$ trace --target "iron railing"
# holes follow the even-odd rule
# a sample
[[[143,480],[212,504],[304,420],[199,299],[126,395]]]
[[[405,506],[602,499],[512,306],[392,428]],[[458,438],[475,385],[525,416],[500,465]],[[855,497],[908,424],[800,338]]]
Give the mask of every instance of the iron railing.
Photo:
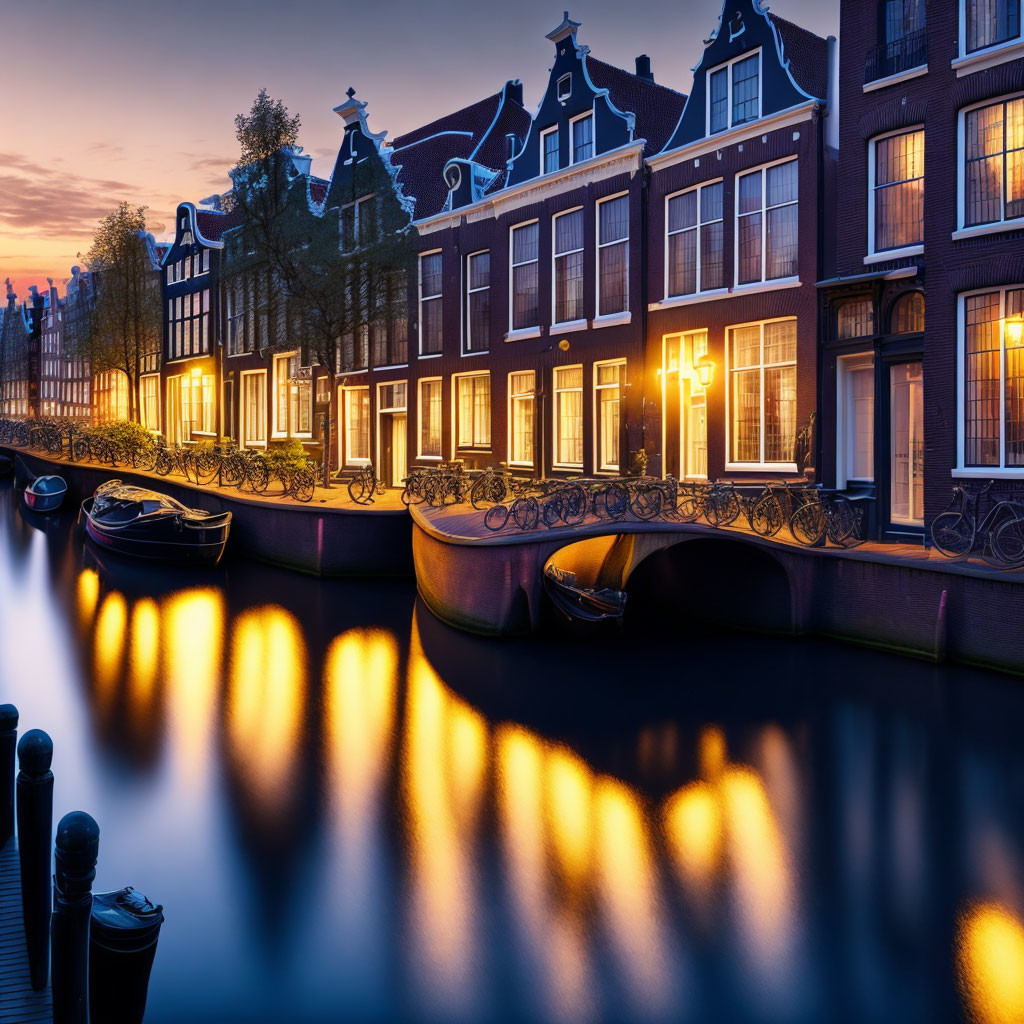
[[[925,28],[920,29],[896,39],[880,44],[868,52],[865,63],[864,83],[867,84],[923,66],[927,65],[927,40]]]

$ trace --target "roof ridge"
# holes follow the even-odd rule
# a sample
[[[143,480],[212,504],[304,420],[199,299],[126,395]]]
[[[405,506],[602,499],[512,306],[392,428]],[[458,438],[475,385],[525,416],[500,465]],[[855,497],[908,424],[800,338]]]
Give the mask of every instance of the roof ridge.
[[[443,122],[451,120],[492,101],[500,102],[505,88],[486,96],[454,111],[441,115],[434,119],[393,138],[391,144],[393,148],[398,149],[407,144],[404,140],[420,135],[429,129],[433,129],[432,134],[441,134],[436,127]]]

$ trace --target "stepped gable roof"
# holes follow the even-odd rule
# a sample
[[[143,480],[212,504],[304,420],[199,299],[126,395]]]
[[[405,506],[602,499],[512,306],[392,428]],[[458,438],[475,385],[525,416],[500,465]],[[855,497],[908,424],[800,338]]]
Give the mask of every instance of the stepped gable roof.
[[[769,13],[768,17],[782,38],[782,57],[789,62],[789,69],[797,83],[804,91],[817,98],[824,99],[828,94],[829,57],[827,40],[777,15]]]
[[[608,89],[613,104],[620,110],[633,113],[636,119],[633,137],[646,139],[644,156],[659,152],[668,141],[682,113],[687,97],[673,89],[644,79],[633,73],[598,60],[588,53],[586,57],[586,67],[593,83],[598,89]]]

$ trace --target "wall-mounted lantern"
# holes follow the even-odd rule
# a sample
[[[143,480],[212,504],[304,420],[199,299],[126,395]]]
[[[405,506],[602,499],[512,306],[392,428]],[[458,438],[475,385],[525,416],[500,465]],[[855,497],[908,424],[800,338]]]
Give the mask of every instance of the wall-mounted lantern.
[[[715,362],[706,355],[702,355],[696,362],[694,368],[698,379],[703,387],[710,387],[714,376]]]

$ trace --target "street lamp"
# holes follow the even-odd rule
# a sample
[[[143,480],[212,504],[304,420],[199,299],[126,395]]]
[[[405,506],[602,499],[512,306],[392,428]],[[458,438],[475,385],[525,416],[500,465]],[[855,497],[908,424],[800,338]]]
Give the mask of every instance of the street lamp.
[[[703,355],[695,362],[694,369],[701,385],[706,388],[710,386],[714,377],[715,363],[708,355]]]

